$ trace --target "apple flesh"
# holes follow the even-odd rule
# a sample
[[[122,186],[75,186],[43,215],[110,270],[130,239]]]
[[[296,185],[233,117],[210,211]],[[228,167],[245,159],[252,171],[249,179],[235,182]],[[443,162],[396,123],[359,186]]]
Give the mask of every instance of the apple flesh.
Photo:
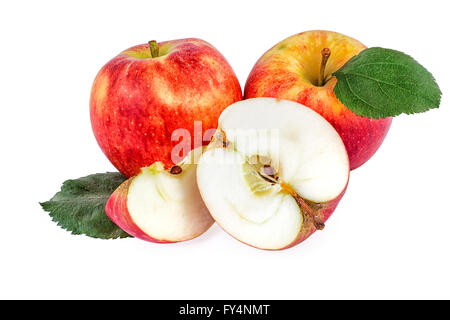
[[[244,91],[244,98],[271,97],[296,101],[316,111],[329,121],[341,136],[348,152],[351,169],[355,169],[365,163],[378,149],[382,143],[390,127],[392,118],[374,119],[358,116],[351,111],[337,99],[333,91],[337,79],[330,75],[339,69],[351,58],[366,48],[363,44],[352,38],[338,33],[326,31],[310,31],[294,35],[280,42],[262,56],[254,66],[247,80]],[[330,55],[324,69],[324,84],[319,85],[320,72],[322,57],[321,51],[326,48],[330,49]]]
[[[172,133],[177,129],[187,130],[192,138],[189,142],[191,146],[190,150],[194,149],[194,141],[200,136],[200,145],[209,142],[202,139],[206,130],[217,127],[217,119],[224,108],[233,103],[242,99],[241,88],[233,70],[222,55],[211,44],[199,39],[183,39],[159,43],[156,57],[152,53],[148,44],[139,45],[125,50],[102,67],[96,77],[92,87],[90,102],[90,114],[93,131],[99,145],[106,156],[121,173],[128,177],[138,174],[141,168],[158,161],[162,162],[166,169],[178,162],[172,159],[171,153],[178,140],[172,142]],[[194,121],[201,121],[202,131],[194,135]]]
[[[349,164],[347,152],[339,135],[325,119],[311,109],[294,102],[269,98],[256,98],[238,102],[225,109],[219,119],[219,127],[210,145],[200,159],[197,169],[197,182],[202,197],[213,218],[222,228],[238,240],[258,248],[271,250],[287,248],[296,245],[310,236],[315,230],[324,228],[324,224],[336,207],[346,188],[349,176]]]
[[[148,167],[142,168],[138,175],[123,182],[111,196],[106,205],[106,212],[110,219],[126,232],[140,239],[152,242],[167,243],[183,241],[192,239],[200,235],[208,229],[214,222],[203,202],[199,193],[196,182],[196,166],[192,161],[188,163],[183,163],[166,170],[161,162],[155,163]],[[192,151],[186,159],[191,159]]]

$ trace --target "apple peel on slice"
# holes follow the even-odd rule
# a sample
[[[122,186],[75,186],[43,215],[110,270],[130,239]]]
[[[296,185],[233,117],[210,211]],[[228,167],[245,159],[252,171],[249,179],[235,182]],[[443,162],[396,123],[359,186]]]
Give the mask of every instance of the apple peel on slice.
[[[144,167],[138,175],[123,182],[111,196],[106,205],[106,212],[110,219],[126,232],[137,238],[151,242],[168,243],[190,240],[204,233],[214,222],[203,202],[199,193],[196,182],[196,165],[193,161],[188,163],[186,159],[191,159],[195,149],[188,156],[181,164],[166,170],[161,162],[157,162],[148,167]]]
[[[197,169],[197,182],[202,198],[216,222],[227,232],[240,241],[260,249],[275,250],[291,247],[306,239],[317,229],[323,229],[324,223],[334,210],[345,191],[349,176],[349,161],[345,147],[338,133],[324,118],[314,111],[295,102],[270,98],[255,98],[235,103],[224,110],[219,119],[219,127],[211,143],[200,159]]]

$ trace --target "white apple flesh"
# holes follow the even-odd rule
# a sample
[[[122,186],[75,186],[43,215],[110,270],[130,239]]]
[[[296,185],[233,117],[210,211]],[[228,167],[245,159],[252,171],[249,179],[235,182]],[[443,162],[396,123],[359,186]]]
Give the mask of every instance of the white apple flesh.
[[[235,103],[224,110],[219,119],[219,126],[213,141],[200,159],[197,169],[197,182],[202,197],[212,216],[221,227],[235,238],[254,247],[272,250],[290,247],[304,240],[317,229],[322,229],[325,221],[334,210],[345,190],[349,176],[349,162],[345,147],[339,135],[331,125],[316,112],[295,102],[270,98],[255,98]]]

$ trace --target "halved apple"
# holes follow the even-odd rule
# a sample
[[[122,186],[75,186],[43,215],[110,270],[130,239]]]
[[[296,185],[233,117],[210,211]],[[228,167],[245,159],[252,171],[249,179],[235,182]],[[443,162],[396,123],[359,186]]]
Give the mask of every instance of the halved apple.
[[[162,162],[157,162],[150,166],[142,168],[138,175],[123,182],[111,196],[106,205],[106,212],[110,219],[126,232],[136,237],[147,241],[165,243],[184,241],[192,239],[200,235],[208,229],[214,222],[202,200],[197,187],[196,178],[196,165],[192,158],[195,153],[194,149],[184,161],[168,170],[164,170]]]
[[[211,143],[201,157],[197,169],[197,182],[202,197],[212,216],[221,227],[238,240],[257,248],[273,250],[287,248],[297,244],[309,237],[317,229],[323,229],[324,223],[335,209],[346,188],[349,176],[349,161],[345,147],[339,135],[331,125],[316,112],[295,102],[270,98],[255,98],[235,103],[224,110],[219,119],[219,127]]]

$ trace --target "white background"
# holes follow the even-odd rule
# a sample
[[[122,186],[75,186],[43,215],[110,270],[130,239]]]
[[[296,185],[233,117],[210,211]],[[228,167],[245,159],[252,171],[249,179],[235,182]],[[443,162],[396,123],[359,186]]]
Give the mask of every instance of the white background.
[[[422,298],[450,298],[450,211],[449,207],[450,115],[448,95],[450,67],[448,33],[450,28],[446,1],[264,1],[148,1],[91,1],[87,2],[41,1],[2,1],[0,5],[0,46],[1,166],[2,170],[0,222],[0,298],[112,298],[205,299]],[[114,169],[100,150],[91,131],[88,105],[91,83],[101,66],[123,49],[155,39],[159,41],[196,36],[210,42],[228,59],[243,86],[254,63],[270,47],[292,34],[311,29],[323,29],[337,31],[356,38],[367,45],[397,49],[410,54],[434,74],[443,92],[441,108],[424,114],[397,117],[381,149],[366,165],[352,172],[347,193],[325,228],[295,248],[278,252],[261,251],[244,245],[230,237],[215,226],[202,236],[186,243],[162,245],[132,239],[109,241],[71,235],[54,224],[37,203],[49,199],[66,179]]]

